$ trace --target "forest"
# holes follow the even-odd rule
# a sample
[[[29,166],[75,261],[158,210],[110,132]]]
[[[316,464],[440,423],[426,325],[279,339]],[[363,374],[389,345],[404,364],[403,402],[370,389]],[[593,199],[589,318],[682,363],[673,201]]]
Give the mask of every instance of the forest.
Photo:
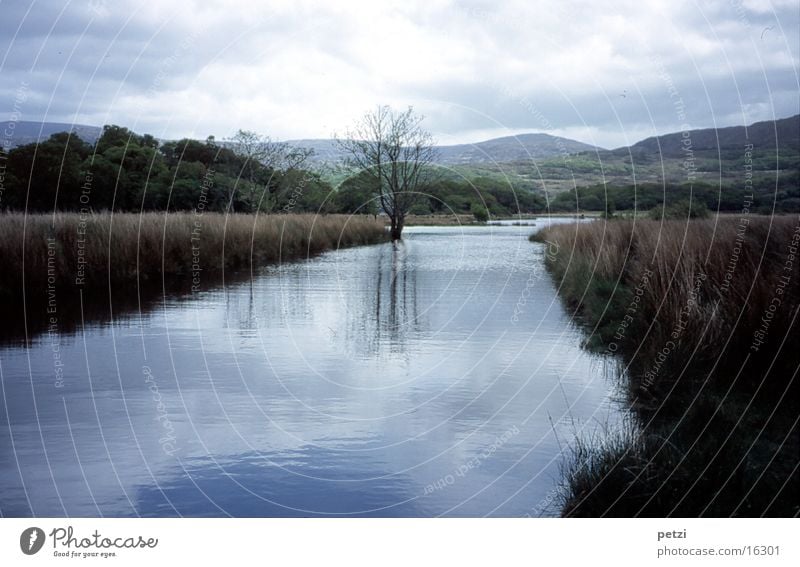
[[[0,209],[10,211],[45,212],[90,212],[187,211],[202,208],[208,212],[317,213],[375,214],[379,212],[375,188],[370,186],[368,176],[356,172],[336,185],[306,164],[307,150],[269,141],[255,133],[242,131],[229,141],[219,142],[212,136],[203,141],[189,139],[161,142],[149,134],[140,135],[122,126],[107,125],[94,146],[67,132],[54,134],[44,142],[19,146],[8,151],[0,172],[3,189]],[[417,214],[485,211],[496,216],[540,212],[546,209],[545,197],[526,191],[519,191],[488,178],[454,180],[438,177],[419,194],[412,211]]]

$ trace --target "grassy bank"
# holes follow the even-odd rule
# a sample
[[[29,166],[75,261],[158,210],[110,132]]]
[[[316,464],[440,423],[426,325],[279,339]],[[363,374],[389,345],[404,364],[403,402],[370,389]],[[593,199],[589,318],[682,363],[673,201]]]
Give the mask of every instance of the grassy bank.
[[[549,242],[548,264],[566,304],[585,325],[588,348],[622,356],[626,369],[624,386],[636,418],[628,431],[614,433],[600,442],[579,441],[567,474],[564,515],[593,516],[794,515],[800,508],[800,487],[795,468],[800,461],[797,386],[800,291],[800,229],[797,216],[771,218],[750,216],[687,221],[615,221],[555,226],[536,233],[534,239]]]
[[[459,226],[481,224],[477,222],[472,214],[437,214],[423,215],[409,214],[406,218],[406,226]]]
[[[62,294],[75,289],[116,288],[135,288],[148,282],[161,282],[166,279],[179,280],[187,287],[205,285],[217,280],[224,271],[248,271],[265,264],[302,258],[332,249],[378,242],[386,238],[382,223],[365,217],[338,215],[319,216],[308,214],[268,215],[194,213],[94,214],[83,217],[69,213],[26,215],[11,213],[0,216],[0,295],[5,301],[21,298],[24,292],[43,303],[45,298],[41,293],[52,288]]]

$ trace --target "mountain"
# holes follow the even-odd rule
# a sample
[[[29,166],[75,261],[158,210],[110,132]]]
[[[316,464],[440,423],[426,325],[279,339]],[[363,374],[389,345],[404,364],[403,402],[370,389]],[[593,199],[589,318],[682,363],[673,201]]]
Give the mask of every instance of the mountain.
[[[676,132],[645,139],[630,146],[608,150],[573,140],[541,133],[524,134],[487,140],[473,144],[448,145],[438,146],[438,163],[453,166],[479,166],[491,168],[501,164],[530,164],[535,161],[557,159],[561,160],[564,156],[582,154],[589,159],[610,159],[633,155],[635,159],[654,160],[685,157],[686,133]],[[739,126],[690,130],[688,134],[693,152],[709,157],[719,151],[743,152],[745,144],[752,143],[755,149],[775,150],[777,137],[779,148],[795,148],[800,147],[800,115],[771,121],[758,122],[748,126]],[[303,139],[288,141],[293,145],[312,149],[316,152],[311,162],[335,164],[343,161],[346,156],[338,149],[334,141],[329,139]]]
[[[2,121],[0,125],[3,145],[13,147],[47,140],[53,134],[63,132],[71,132],[93,145],[102,133],[102,127],[84,125],[52,122],[18,121]]]
[[[437,163],[448,165],[467,165],[505,163],[535,159],[542,159],[555,156],[602,149],[582,142],[541,133],[533,133],[492,139],[472,144],[447,145],[437,146],[438,154]],[[331,139],[302,139],[289,141],[291,145],[313,149],[315,153],[312,161],[316,163],[341,163],[346,157]]]
[[[731,150],[742,152],[745,144],[753,144],[754,149],[771,150],[776,149],[776,138],[778,148],[797,148],[800,144],[800,114],[791,117],[772,121],[757,122],[747,126],[735,126],[715,129],[711,128],[691,130],[686,133],[679,132],[648,138],[630,146],[614,149],[612,153],[618,155],[625,155],[629,153],[635,156],[645,154],[660,155],[667,158],[683,157],[689,147],[695,152],[713,152]]]
[[[764,121],[745,126],[700,129],[670,133],[645,139],[626,147],[547,158],[537,162],[513,162],[492,166],[472,167],[472,174],[489,175],[493,173],[530,183],[537,189],[554,193],[572,191],[577,187],[602,186],[631,186],[645,184],[677,185],[697,183],[729,187],[743,186],[746,174],[762,190],[794,192],[800,184],[800,115],[771,121]]]
[[[686,139],[691,140],[691,147],[696,156],[712,158],[727,151],[739,155],[744,151],[745,144],[752,143],[755,150],[774,151],[777,145],[783,151],[796,152],[800,145],[800,115],[773,121],[758,122],[751,125],[690,130],[687,134],[678,132],[647,138],[630,146],[608,150],[573,140],[541,133],[523,134],[492,139],[472,144],[446,145],[438,146],[438,163],[453,166],[473,166],[482,170],[502,169],[508,173],[507,164],[513,164],[512,169],[526,169],[534,165],[563,167],[565,156],[571,156],[568,161],[581,164],[584,171],[575,170],[571,173],[600,173],[600,164],[589,164],[599,159],[613,165],[616,160],[633,157],[635,163],[645,164],[666,159],[685,158]],[[10,137],[4,136],[3,143],[12,147],[47,139],[53,133],[70,131],[90,143],[95,143],[102,131],[101,127],[85,125],[49,122],[19,121],[15,122],[0,122],[0,133],[12,132]],[[292,145],[313,149],[315,153],[311,161],[316,164],[339,164],[346,158],[333,139],[299,139],[288,141]],[[523,172],[526,177],[531,175],[537,172]]]
[[[450,165],[462,165],[486,163],[505,163],[524,160],[538,159],[587,151],[594,151],[603,149],[588,144],[565,138],[539,133],[497,138],[473,144],[452,145],[439,147],[440,156],[438,162]]]

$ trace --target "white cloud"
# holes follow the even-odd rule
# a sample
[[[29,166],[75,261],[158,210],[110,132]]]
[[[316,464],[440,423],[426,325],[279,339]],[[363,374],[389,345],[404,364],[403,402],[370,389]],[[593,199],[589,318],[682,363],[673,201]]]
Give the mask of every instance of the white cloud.
[[[338,3],[303,1],[148,2],[92,3],[96,10],[55,0],[25,16],[25,9],[4,8],[0,49],[1,97],[7,107],[19,82],[35,71],[35,92],[24,118],[84,122],[117,122],[170,137],[212,134],[223,137],[240,128],[257,129],[278,138],[327,137],[376,104],[415,105],[428,114],[431,128],[452,140],[499,132],[539,131],[576,132],[594,138],[583,140],[613,147],[626,136],[674,127],[676,121],[663,80],[652,61],[659,60],[689,107],[695,125],[712,125],[717,117],[734,120],[745,109],[752,120],[791,114],[797,110],[798,17],[791,2],[755,2],[731,0],[687,3],[624,0],[611,9],[592,3],[572,1],[555,4],[520,0],[494,2],[442,0]]]

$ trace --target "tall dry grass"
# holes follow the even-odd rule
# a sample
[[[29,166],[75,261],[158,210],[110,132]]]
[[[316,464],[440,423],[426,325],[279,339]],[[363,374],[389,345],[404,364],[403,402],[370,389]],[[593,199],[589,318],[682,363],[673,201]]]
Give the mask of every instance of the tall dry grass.
[[[549,266],[560,285],[559,293],[575,311],[586,319],[593,346],[629,355],[632,377],[654,390],[659,383],[714,366],[729,369],[743,362],[746,357],[769,364],[779,350],[786,351],[785,340],[796,341],[798,329],[795,316],[800,305],[800,256],[797,246],[800,235],[799,217],[749,217],[744,220],[734,217],[687,221],[619,220],[553,226],[540,231],[534,238],[554,243],[558,253],[549,255]],[[656,372],[654,364],[659,353],[666,353]],[[756,343],[757,331],[766,329],[760,345]],[[781,359],[796,362],[797,356]]]
[[[168,213],[120,214],[100,213],[84,217],[71,213],[25,215],[20,213],[0,214],[0,295],[7,299],[20,298],[24,289],[30,292],[54,285],[62,292],[76,287],[125,286],[170,278],[181,279],[189,283],[197,273],[208,277],[226,270],[247,270],[268,263],[298,259],[332,249],[378,242],[385,238],[385,230],[381,222],[360,216],[295,214],[273,215]]]
[[[800,432],[797,427],[800,326],[797,317],[800,305],[800,217],[781,217],[735,217],[688,221],[618,220],[550,227],[536,234],[534,239],[549,242],[548,266],[557,280],[562,298],[584,321],[592,347],[622,356],[635,426],[599,439],[577,439],[564,471],[563,516],[791,516],[800,513]]]

